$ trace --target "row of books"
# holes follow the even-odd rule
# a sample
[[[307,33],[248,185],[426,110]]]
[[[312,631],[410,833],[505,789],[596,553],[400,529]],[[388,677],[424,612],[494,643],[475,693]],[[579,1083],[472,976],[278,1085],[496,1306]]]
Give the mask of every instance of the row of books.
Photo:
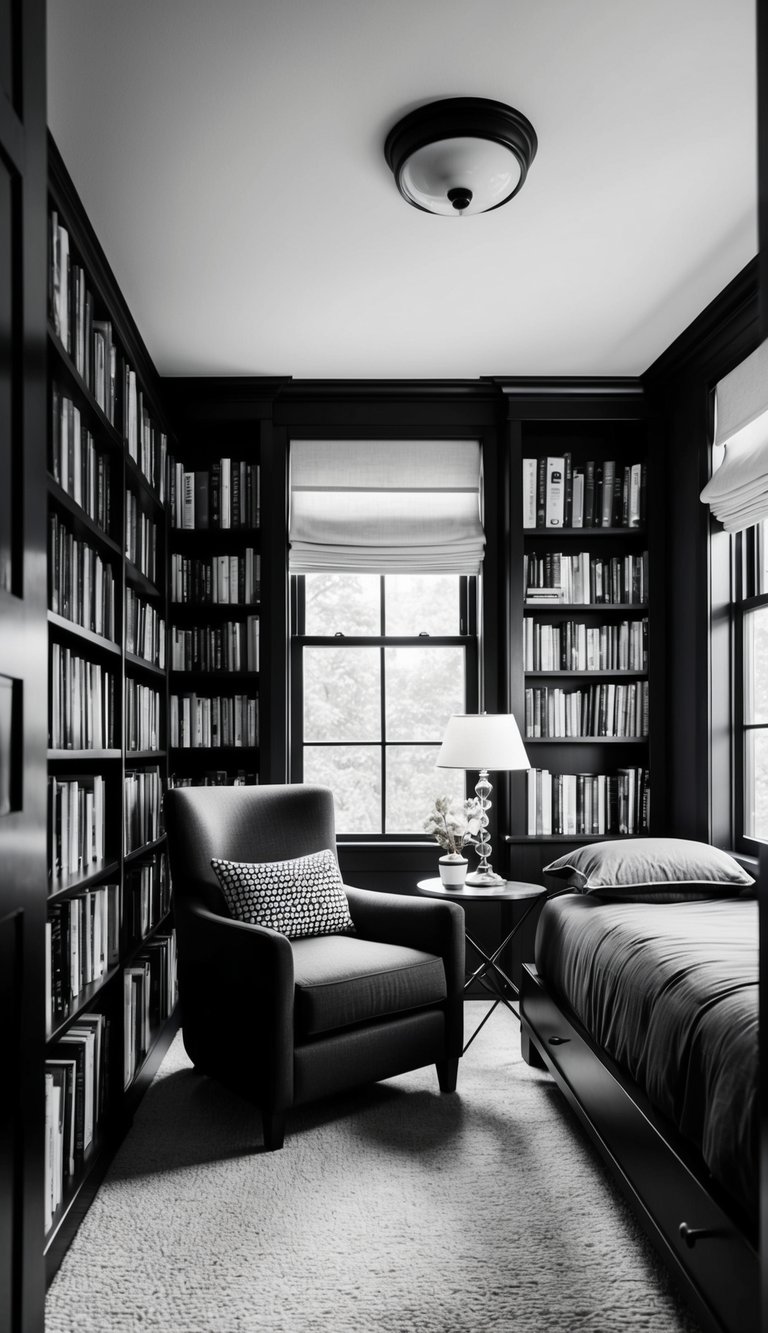
[[[648,598],[648,552],[637,554],[626,554],[622,556],[601,557],[588,552],[573,553],[553,552],[542,555],[524,555],[524,584],[526,604],[548,605],[560,603],[574,605],[603,604],[607,605],[630,604],[645,605]]]
[[[525,617],[523,623],[523,670],[528,671],[629,671],[646,672],[648,663],[648,619],[644,618],[591,626],[582,621],[569,620],[558,623],[543,622],[537,617]]]
[[[574,774],[553,773],[545,769],[532,769],[527,772],[527,833],[532,836],[564,835],[569,836],[599,836],[609,834],[628,835],[648,832],[650,816],[650,785],[648,769],[630,767],[618,769],[615,774],[580,773]]]
[[[49,313],[55,332],[72,359],[78,372],[91,391],[110,422],[114,425],[117,397],[117,353],[110,321],[94,319],[93,298],[87,284],[85,271],[71,252],[69,232],[59,221],[58,213],[54,210],[50,216],[49,241]]]
[[[223,457],[204,469],[189,470],[179,461],[170,459],[168,472],[171,526],[182,529],[209,529],[258,528],[260,519],[260,470],[258,464]]]
[[[73,361],[76,369],[110,423],[122,432],[129,454],[163,501],[164,495],[167,448],[166,436],[152,420],[135,372],[126,359],[118,354],[111,321],[95,318],[94,302],[85,271],[72,255],[69,234],[54,209],[50,217],[49,238],[49,311],[54,330]]]
[[[78,539],[56,513],[49,514],[49,606],[50,610],[93,632],[110,640],[115,641],[115,580],[113,570],[89,544]]]
[[[259,776],[257,772],[240,769],[232,771],[224,769],[222,770],[208,770],[201,774],[192,775],[181,775],[173,774],[170,780],[170,786],[183,787],[210,786],[235,786],[258,785],[259,781]]]
[[[65,1190],[80,1171],[84,1157],[94,1142],[107,1105],[110,1029],[109,1020],[102,1013],[83,1013],[51,1047],[45,1063],[45,1125],[44,1170],[45,1197],[44,1214],[46,1234],[51,1230],[64,1197]]]
[[[52,396],[51,469],[54,479],[63,489],[105,533],[109,533],[111,517],[111,466],[109,456],[97,448],[91,434],[82,423],[79,407],[54,384]]]
[[[91,865],[104,859],[105,821],[105,779],[100,773],[88,775],[49,777],[50,872],[55,876],[85,873]]]
[[[170,699],[170,725],[171,747],[179,748],[254,747],[258,745],[258,700],[254,697],[243,694],[210,697],[190,693],[181,695],[173,694]]]
[[[100,979],[118,960],[120,939],[120,901],[118,884],[108,884],[84,891],[70,898],[49,905],[45,927],[46,947],[46,1009],[47,1031],[48,1035],[69,1016],[78,997],[86,986]]]
[[[125,651],[140,657],[152,664],[164,669],[166,660],[166,628],[165,621],[154,606],[138,595],[131,587],[127,586],[125,590]]]
[[[645,738],[648,733],[648,681],[639,680],[626,683],[608,682],[594,685],[588,689],[565,690],[559,687],[527,687],[524,692],[525,730],[527,738],[571,738],[586,737]]]
[[[242,555],[218,555],[194,558],[175,553],[171,555],[170,599],[175,603],[226,604],[250,605],[259,601],[261,593],[261,556],[253,548],[247,547]]]
[[[525,529],[613,527],[639,528],[645,521],[646,513],[647,471],[645,463],[623,464],[614,460],[592,460],[574,464],[571,453],[567,451],[561,455],[523,459],[523,525]]]
[[[159,839],[162,829],[162,804],[163,790],[159,767],[153,766],[136,770],[127,770],[124,776],[123,831],[125,853],[128,854]]]
[[[129,944],[138,944],[165,918],[170,909],[170,881],[165,854],[153,857],[137,866],[133,865],[126,871],[124,895],[124,920]]]
[[[54,640],[51,645],[50,712],[50,746],[54,749],[98,749],[113,748],[116,744],[116,683],[114,674],[99,663],[86,660]]]
[[[155,521],[141,509],[138,497],[128,488],[125,494],[126,517],[125,536],[125,557],[147,578],[155,583],[157,571],[157,527]]]
[[[134,370],[124,361],[122,369],[123,381],[123,434],[128,447],[129,456],[149,482],[162,503],[165,497],[165,481],[167,462],[167,436],[153,421],[147,408]]]
[[[152,687],[144,684],[130,676],[125,677],[125,751],[149,751],[158,749],[161,732],[161,699],[160,692]]]
[[[238,672],[242,671],[259,672],[260,619],[258,615],[248,615],[244,621],[228,621],[218,625],[209,625],[186,628],[173,628],[171,632],[171,669],[176,670],[225,671]]]
[[[176,943],[175,932],[157,935],[147,943],[132,965],[123,969],[123,982],[124,1088],[129,1088],[149,1050],[152,1031],[168,1017],[175,1006],[177,986]]]

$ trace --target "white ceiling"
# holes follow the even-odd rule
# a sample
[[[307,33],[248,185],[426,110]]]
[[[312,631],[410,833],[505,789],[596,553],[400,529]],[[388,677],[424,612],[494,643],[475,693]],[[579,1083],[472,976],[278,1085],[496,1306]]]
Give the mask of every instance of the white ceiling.
[[[49,124],[158,369],[168,375],[290,375],[307,378],[640,374],[756,253],[755,0],[218,0],[48,0]],[[408,206],[399,195],[381,150],[389,126],[417,104],[448,96],[484,96],[512,104],[534,122],[540,147],[521,194],[498,211],[462,220],[433,217]]]

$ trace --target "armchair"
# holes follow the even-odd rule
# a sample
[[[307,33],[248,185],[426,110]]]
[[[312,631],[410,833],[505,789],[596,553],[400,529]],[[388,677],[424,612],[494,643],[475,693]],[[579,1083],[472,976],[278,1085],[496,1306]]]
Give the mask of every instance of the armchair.
[[[272,929],[232,919],[211,863],[212,857],[251,863],[281,861],[330,848],[336,856],[333,796],[329,789],[317,786],[279,785],[271,786],[176,788],[167,793],[165,809],[177,942],[179,994],[184,1047],[196,1068],[244,1094],[261,1108],[265,1149],[281,1148],[289,1109],[344,1089],[435,1063],[441,1091],[454,1091],[463,1037],[464,931],[463,912],[453,903],[344,887],[356,933],[291,939]]]

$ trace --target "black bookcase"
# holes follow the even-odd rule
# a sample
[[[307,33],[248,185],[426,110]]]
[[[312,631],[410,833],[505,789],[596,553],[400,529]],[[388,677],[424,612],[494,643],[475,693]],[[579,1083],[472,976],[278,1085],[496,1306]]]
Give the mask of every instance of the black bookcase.
[[[507,470],[509,535],[504,554],[508,643],[507,684],[509,703],[518,719],[532,766],[545,776],[514,774],[507,779],[510,874],[537,881],[546,862],[579,843],[664,831],[664,687],[663,536],[657,495],[655,430],[637,381],[600,384],[533,386],[509,381],[504,384],[509,414]],[[573,474],[594,480],[597,505],[582,507],[583,525],[573,523]],[[563,511],[548,509],[547,460],[557,473],[562,469]]]
[[[48,729],[47,918],[45,926],[45,1076],[44,1245],[48,1278],[55,1270],[175,1029],[175,953],[161,803],[167,784],[167,636],[168,614],[166,476],[168,429],[158,389],[157,375],[52,139],[48,141],[48,239]]]

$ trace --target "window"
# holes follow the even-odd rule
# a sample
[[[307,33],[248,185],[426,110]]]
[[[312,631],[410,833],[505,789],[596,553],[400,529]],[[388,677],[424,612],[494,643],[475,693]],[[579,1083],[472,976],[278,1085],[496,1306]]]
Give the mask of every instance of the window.
[[[757,851],[750,843],[768,842],[768,521],[739,533],[735,539],[735,644],[736,650],[735,735],[736,808],[740,850]]]
[[[402,837],[423,834],[423,824],[435,796],[444,793],[464,798],[464,776],[453,770],[437,770],[435,762],[448,716],[477,709],[477,644],[475,626],[476,579],[452,574],[394,574],[308,573],[292,579],[292,777],[332,787],[335,795],[337,832],[341,835]]]

